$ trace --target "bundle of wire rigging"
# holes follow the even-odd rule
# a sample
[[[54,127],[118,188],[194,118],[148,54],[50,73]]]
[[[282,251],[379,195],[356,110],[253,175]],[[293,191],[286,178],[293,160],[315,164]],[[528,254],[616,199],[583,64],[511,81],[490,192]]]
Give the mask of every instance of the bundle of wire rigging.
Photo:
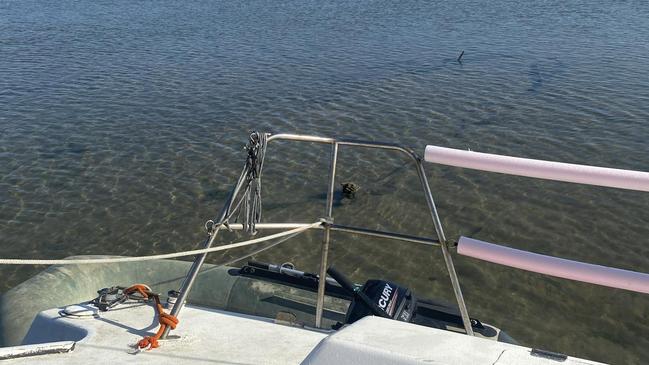
[[[267,133],[251,132],[246,149],[248,153],[246,164],[247,175],[246,176],[246,189],[243,194],[244,213],[243,222],[246,232],[253,235],[257,233],[255,228],[255,224],[261,222],[262,208],[261,192],[262,188],[261,177],[267,145]]]

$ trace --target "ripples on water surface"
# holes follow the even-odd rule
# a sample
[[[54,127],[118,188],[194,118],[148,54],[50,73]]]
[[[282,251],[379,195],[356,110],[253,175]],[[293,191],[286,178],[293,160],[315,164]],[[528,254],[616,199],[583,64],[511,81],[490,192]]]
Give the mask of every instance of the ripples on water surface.
[[[194,2],[141,1],[137,2],[5,1],[0,2],[0,256],[30,258],[90,254],[138,255],[192,248],[202,237],[202,224],[218,210],[243,161],[242,146],[250,129],[399,142],[421,151],[426,143],[496,153],[649,171],[649,42],[649,7],[645,2],[451,2]],[[473,172],[449,167],[426,166],[448,236],[468,235],[538,252],[639,271],[649,271],[649,194]],[[649,362],[649,298],[639,294],[558,280],[459,257],[455,258],[471,314],[500,326],[524,344],[620,364]],[[363,187],[355,201],[340,201],[334,212],[337,222],[425,235],[433,235],[413,169],[397,156],[341,149],[340,181],[353,180]],[[336,233],[332,250],[333,261],[357,280],[379,276],[405,282],[419,292],[453,300],[439,252]],[[264,199],[266,220],[310,221],[322,215],[328,152],[327,148],[281,143],[270,146]],[[306,270],[317,271],[319,234],[307,234],[297,244],[284,244],[258,259],[291,260]],[[2,267],[0,290],[7,290],[43,268]],[[462,65],[454,61],[461,50],[465,50]]]

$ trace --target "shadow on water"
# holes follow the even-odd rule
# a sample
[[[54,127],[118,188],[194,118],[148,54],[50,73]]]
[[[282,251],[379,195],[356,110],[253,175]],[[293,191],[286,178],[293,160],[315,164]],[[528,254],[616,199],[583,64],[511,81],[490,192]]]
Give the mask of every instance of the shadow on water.
[[[559,59],[546,59],[548,60],[536,61],[529,65],[527,73],[529,80],[529,86],[526,92],[532,93],[536,93],[540,92],[545,82],[548,82],[564,73],[566,68],[565,64]]]
[[[529,69],[528,74],[530,78],[530,87],[526,90],[534,93],[539,91],[543,84],[543,79],[537,63],[535,63],[531,65]]]

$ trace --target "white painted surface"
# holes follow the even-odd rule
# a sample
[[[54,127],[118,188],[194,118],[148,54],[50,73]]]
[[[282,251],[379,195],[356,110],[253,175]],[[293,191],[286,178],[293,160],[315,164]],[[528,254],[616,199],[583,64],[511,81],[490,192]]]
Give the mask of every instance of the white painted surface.
[[[152,307],[134,304],[127,304],[108,312],[102,312],[95,318],[60,317],[58,308],[41,312],[29,333],[28,338],[49,341],[62,338],[76,340],[75,349],[68,353],[46,355],[7,360],[2,364],[44,364],[61,365],[121,363],[190,364],[307,364],[311,365],[332,364],[477,364],[533,364],[569,365],[594,363],[570,358],[562,363],[531,356],[526,348],[376,317],[368,317],[329,336],[325,333],[308,329],[277,324],[267,319],[208,309],[186,306],[180,318],[179,327],[171,333],[179,338],[160,342],[159,348],[134,354],[133,345],[144,335],[151,335],[157,330]]]
[[[77,304],[68,306],[63,309],[63,313],[69,316],[80,317],[84,318],[89,317],[93,317],[99,314],[98,308],[93,305],[89,304]]]
[[[649,192],[649,172],[635,171],[574,164],[514,157],[454,149],[428,145],[425,150],[425,161],[435,163],[460,167],[500,173],[545,179],[601,186],[643,191]]]
[[[302,365],[321,365],[330,364],[341,365],[364,364],[380,365],[397,364],[409,365],[440,364],[511,365],[515,364],[538,365],[575,365],[598,364],[594,362],[569,357],[561,362],[530,355],[530,349],[510,344],[502,343],[456,333],[375,317],[367,317],[326,338],[304,361]]]
[[[130,306],[126,305],[109,312],[101,312],[99,318],[61,318],[57,309],[41,312],[34,323],[45,332],[40,338],[46,340],[45,336],[51,336],[50,341],[62,337],[70,339],[86,333],[85,337],[78,339],[74,351],[66,354],[56,354],[9,360],[5,360],[2,364],[50,364],[54,365],[143,363],[158,364],[259,364],[299,364],[326,334],[301,328],[275,324],[270,320],[189,306],[183,309],[178,328],[171,333],[181,337],[173,340],[160,341],[160,347],[149,351],[143,351],[133,355],[133,345],[145,335],[151,335],[156,332],[158,323],[151,306]],[[30,330],[28,337],[34,338],[35,331]]]

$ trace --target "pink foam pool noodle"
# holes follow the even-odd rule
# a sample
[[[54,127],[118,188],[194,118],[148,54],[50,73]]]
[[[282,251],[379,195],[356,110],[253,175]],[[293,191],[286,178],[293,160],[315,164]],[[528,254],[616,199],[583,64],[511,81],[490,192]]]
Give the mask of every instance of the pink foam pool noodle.
[[[454,149],[435,146],[427,146],[425,152],[425,161],[434,163],[493,172],[552,180],[635,190],[649,192],[649,172],[644,172],[573,164],[514,157]]]
[[[457,250],[459,254],[511,267],[557,277],[643,293],[649,294],[649,274],[620,269],[585,263],[534,253],[502,246],[462,236],[458,242]]]

